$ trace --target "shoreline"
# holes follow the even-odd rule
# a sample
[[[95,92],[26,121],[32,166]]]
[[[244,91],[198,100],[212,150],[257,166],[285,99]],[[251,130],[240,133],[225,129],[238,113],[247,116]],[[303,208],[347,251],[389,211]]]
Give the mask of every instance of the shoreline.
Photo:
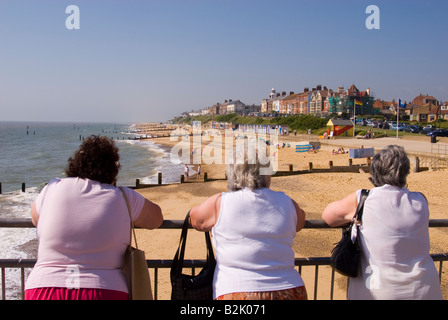
[[[321,220],[321,213],[327,204],[361,188],[372,188],[368,173],[361,171],[357,173],[311,173],[288,176],[272,177],[271,190],[282,191],[295,200],[305,211],[307,220]],[[224,164],[206,164],[202,163],[202,178],[197,181],[195,176],[191,176],[191,181],[187,183],[157,186],[144,189],[137,189],[143,196],[161,206],[165,219],[182,220],[190,208],[201,203],[214,194],[228,191]],[[448,187],[443,183],[448,177],[448,171],[425,171],[413,174],[412,167],[408,180],[408,188],[412,191],[421,191],[427,196],[430,207],[431,219],[448,219],[445,196],[448,192]],[[329,161],[333,161],[334,166],[347,166],[349,154],[331,154],[332,145],[323,145],[317,153],[296,153],[293,147],[278,149],[279,164],[278,170],[286,170],[291,163],[295,170],[306,169],[311,161],[314,168],[328,168]],[[334,243],[340,239],[340,229],[304,229],[297,234],[294,244],[295,257],[312,257],[329,256]],[[139,245],[146,251],[147,259],[172,259],[177,249],[181,230],[165,230],[138,230]],[[205,246],[202,233],[192,230],[189,233],[186,254],[186,259],[205,259]],[[448,238],[447,232],[441,228],[430,228],[431,253],[448,252],[446,245]],[[331,267],[321,266],[319,270],[319,287],[317,299],[322,300],[329,299],[329,287],[331,276]],[[159,269],[159,300],[170,300],[171,287],[169,279],[169,269]],[[314,281],[314,267],[302,267],[302,276],[306,285],[309,298],[313,299]],[[346,279],[336,274],[334,300],[345,300]],[[170,141],[168,137],[154,139],[155,143],[173,147],[179,141]],[[353,164],[366,164],[366,159],[353,159]],[[206,171],[211,181],[203,182],[203,175]],[[441,288],[446,299],[448,296],[448,288]],[[202,141],[201,145],[205,147],[210,141]]]

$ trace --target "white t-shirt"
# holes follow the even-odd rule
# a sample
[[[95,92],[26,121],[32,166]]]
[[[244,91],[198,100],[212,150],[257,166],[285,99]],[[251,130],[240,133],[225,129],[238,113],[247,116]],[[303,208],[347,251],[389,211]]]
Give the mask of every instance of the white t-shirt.
[[[223,193],[218,221],[212,229],[213,241],[217,262],[214,277],[214,297],[233,292],[252,292],[282,290],[305,285],[299,273],[294,269],[294,252],[292,248],[296,234],[297,214],[291,199],[282,192],[273,191],[267,188],[253,190],[245,189],[234,192]]]
[[[36,207],[39,217],[37,228],[37,237],[39,242],[37,262],[26,282],[26,289],[43,287],[82,288],[93,288],[114,290],[127,292],[127,287],[125,279],[120,269],[123,262],[124,253],[130,240],[130,222],[128,210],[123,196],[119,188],[88,179],[70,178],[54,179],[42,190],[36,200]],[[144,197],[129,188],[123,188],[129,200],[133,221],[137,219],[143,207]]]
[[[430,249],[430,243],[428,226],[429,220],[429,211],[427,202],[424,196],[418,192],[411,192],[406,188],[401,189],[390,185],[385,185],[381,187],[373,188],[365,202],[360,231],[361,249],[363,253],[361,260],[361,274],[356,278],[350,278],[348,293],[348,299],[379,299],[383,300],[414,299],[442,299],[437,270],[429,253]],[[358,190],[358,200],[360,197],[360,190]]]

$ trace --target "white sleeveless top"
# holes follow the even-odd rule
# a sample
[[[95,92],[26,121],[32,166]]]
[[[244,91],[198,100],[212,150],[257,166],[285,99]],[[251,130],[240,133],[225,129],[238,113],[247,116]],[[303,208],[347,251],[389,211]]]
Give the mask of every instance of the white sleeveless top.
[[[350,278],[348,293],[348,299],[376,299],[387,300],[410,299],[442,299],[437,270],[429,253],[430,243],[428,226],[429,218],[429,211],[427,202],[424,196],[418,192],[410,192],[406,187],[402,189],[389,185],[372,189],[365,203],[360,232],[361,246],[363,254],[361,260],[361,274],[356,278]],[[360,190],[358,190],[358,200],[360,196]]]
[[[292,248],[296,234],[297,214],[291,199],[282,192],[276,192],[266,188],[256,190],[244,189],[234,192],[223,193],[218,221],[212,229],[213,241],[217,262],[214,277],[214,298],[224,294],[235,292],[253,292],[282,290],[305,285],[299,274],[294,268],[294,252]]]

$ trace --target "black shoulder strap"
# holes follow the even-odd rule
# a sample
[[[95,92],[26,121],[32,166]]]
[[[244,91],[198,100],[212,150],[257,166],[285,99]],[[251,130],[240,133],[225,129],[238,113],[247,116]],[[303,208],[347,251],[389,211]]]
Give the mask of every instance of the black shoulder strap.
[[[362,189],[361,191],[361,195],[355,215],[355,217],[358,221],[362,221],[362,217],[364,205],[364,203],[369,194],[370,190],[366,189]]]

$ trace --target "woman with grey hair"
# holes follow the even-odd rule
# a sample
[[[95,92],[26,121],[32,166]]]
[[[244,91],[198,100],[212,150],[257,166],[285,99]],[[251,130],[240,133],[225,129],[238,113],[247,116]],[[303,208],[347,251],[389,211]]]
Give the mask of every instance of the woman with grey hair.
[[[217,263],[215,270],[213,285],[215,299],[222,300],[239,300],[308,299],[303,280],[294,267],[294,251],[292,247],[297,232],[302,229],[305,223],[305,213],[296,203],[284,193],[270,190],[271,177],[265,173],[267,165],[262,165],[256,154],[254,158],[244,156],[244,161],[236,162],[227,165],[227,175],[229,192],[215,194],[200,205],[193,207],[190,211],[190,224],[199,231],[211,231]]]
[[[410,162],[403,147],[395,145],[389,145],[373,157],[371,165],[371,175],[370,180],[374,186],[364,204],[364,208],[360,230],[358,234],[362,253],[359,276],[350,279],[347,295],[347,299],[378,299],[382,300],[421,299],[442,299],[438,276],[434,263],[429,253],[430,243],[428,226],[429,218],[429,210],[427,200],[423,194],[409,191],[406,186],[406,179],[410,171]],[[351,221],[355,213],[361,189],[341,200],[331,203],[325,208],[322,217],[327,224],[333,227],[345,225]]]

